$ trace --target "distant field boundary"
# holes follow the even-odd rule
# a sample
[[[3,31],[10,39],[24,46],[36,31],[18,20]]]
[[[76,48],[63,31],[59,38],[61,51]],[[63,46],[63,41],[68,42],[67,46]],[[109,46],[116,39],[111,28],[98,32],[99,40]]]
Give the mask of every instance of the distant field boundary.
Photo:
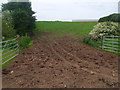
[[[104,36],[103,39],[102,44],[102,48],[103,50],[111,52],[120,54],[120,36]]]

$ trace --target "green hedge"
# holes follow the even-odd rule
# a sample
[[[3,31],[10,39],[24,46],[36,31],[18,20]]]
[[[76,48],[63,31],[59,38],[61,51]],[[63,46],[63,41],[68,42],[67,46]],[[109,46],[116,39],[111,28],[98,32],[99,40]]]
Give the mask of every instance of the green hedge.
[[[100,42],[96,42],[96,41],[90,39],[89,37],[85,37],[83,40],[84,43],[97,48],[100,47]]]
[[[21,36],[19,40],[19,45],[21,50],[22,48],[22,50],[26,48],[27,47],[32,46],[33,41],[31,40],[29,36],[25,35],[27,36]]]

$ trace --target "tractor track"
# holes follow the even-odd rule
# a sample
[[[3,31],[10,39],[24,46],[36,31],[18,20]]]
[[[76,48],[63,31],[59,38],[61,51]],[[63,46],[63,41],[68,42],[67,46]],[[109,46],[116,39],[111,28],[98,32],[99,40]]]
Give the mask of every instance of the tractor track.
[[[54,48],[51,46],[52,49],[56,53],[57,56],[59,56],[61,59],[63,59],[66,63],[69,63],[71,65],[75,66],[76,67],[83,70],[91,74],[95,74],[99,76],[103,76],[103,77],[106,77],[113,80],[117,81],[118,79],[115,78],[112,76],[111,72],[116,72],[110,69],[107,68],[102,68],[102,66],[101,66],[101,69],[106,69],[106,71],[111,71],[109,72],[110,74],[107,75],[102,73],[102,72],[99,72],[99,71],[93,71],[91,69],[88,69],[88,68],[83,68],[84,66],[82,66],[82,65],[88,65],[87,67],[90,67],[89,64],[92,65],[92,67],[94,67],[95,68],[95,67],[98,67],[98,65],[94,64],[94,63],[82,60],[77,57],[77,56],[70,53],[61,47],[56,41],[53,41],[54,44],[58,45],[56,47],[58,48],[59,47],[59,50],[62,50],[62,52],[65,52],[67,56],[68,55],[68,56],[71,56],[71,58],[74,58],[74,61],[80,62],[81,61],[81,63],[80,63],[81,65],[78,65],[78,64],[74,64],[74,62],[70,62],[70,60],[68,59],[67,58],[66,59],[64,57],[62,57],[62,55],[58,54],[59,53],[54,50]],[[113,74],[117,75],[117,73],[113,73]],[[98,70],[100,69],[100,66]],[[51,40],[50,42],[52,42]],[[111,74],[111,76],[110,75]],[[65,55],[65,54],[64,55]],[[82,67],[82,68],[81,68]],[[97,68],[96,68],[97,69]],[[108,72],[107,73],[108,73]]]

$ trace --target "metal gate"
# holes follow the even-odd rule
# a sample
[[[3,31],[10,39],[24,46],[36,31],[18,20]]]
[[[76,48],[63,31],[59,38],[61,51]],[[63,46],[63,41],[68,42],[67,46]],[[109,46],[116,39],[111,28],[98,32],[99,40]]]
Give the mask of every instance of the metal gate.
[[[19,52],[19,47],[18,43],[17,38],[8,40],[2,41],[0,41],[0,51],[1,55],[0,56],[0,60],[2,63],[2,65],[8,62],[17,56]]]
[[[120,53],[120,36],[104,36],[103,39],[102,45],[102,49],[110,52],[116,53]]]

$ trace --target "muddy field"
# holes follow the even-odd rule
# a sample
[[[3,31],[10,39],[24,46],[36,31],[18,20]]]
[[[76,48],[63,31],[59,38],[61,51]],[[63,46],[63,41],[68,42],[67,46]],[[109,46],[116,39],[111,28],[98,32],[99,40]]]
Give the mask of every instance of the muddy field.
[[[118,57],[115,55],[99,50],[89,46],[82,43],[79,38],[72,38],[71,36],[67,35],[54,39],[52,39],[40,37],[34,37],[34,43],[32,47],[27,48],[22,52],[20,54],[14,62],[7,68],[3,69],[3,88],[113,88],[118,87]]]

